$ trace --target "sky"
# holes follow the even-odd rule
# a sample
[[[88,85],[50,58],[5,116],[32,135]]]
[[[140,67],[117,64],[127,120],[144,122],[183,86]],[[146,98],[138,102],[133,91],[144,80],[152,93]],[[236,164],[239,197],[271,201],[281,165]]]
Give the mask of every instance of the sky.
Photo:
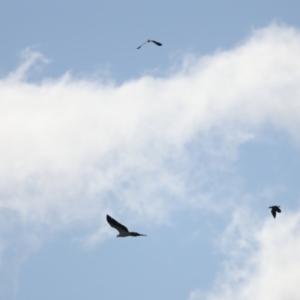
[[[300,300],[300,188],[300,26],[298,1],[174,1],[170,2],[152,1],[27,1],[13,0],[0,3],[0,146],[0,299],[13,300],[150,299],[197,300]],[[118,232],[105,221],[107,213],[130,229],[148,235],[144,237],[116,238]],[[280,205],[283,212],[274,219],[269,209],[270,205]],[[136,49],[146,38],[162,42],[162,48],[151,43]]]

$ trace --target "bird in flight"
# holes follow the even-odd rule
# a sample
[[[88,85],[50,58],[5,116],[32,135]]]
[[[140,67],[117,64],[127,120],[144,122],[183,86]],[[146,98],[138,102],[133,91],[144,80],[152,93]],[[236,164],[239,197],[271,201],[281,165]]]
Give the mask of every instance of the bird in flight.
[[[136,48],[139,49],[144,45],[144,44],[152,42],[158,46],[162,46],[162,43],[158,42],[157,41],[148,39],[149,40],[147,40],[138,47]]]
[[[271,210],[271,212],[274,218],[276,218],[276,212],[281,213],[281,211],[280,206],[271,206],[269,207]]]
[[[108,215],[107,214],[106,220],[107,218],[107,221],[110,225],[112,227],[119,231],[119,235],[117,235],[117,237],[121,237],[134,236],[134,237],[139,236],[145,236],[147,235],[136,233],[138,232],[129,232],[127,228]]]

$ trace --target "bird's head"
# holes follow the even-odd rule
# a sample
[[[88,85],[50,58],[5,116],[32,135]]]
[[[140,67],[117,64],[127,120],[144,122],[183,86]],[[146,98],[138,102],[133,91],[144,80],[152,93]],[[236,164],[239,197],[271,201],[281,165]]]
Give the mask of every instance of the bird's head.
[[[131,234],[129,235],[134,236],[145,236],[147,235],[136,233],[138,232],[131,232]]]

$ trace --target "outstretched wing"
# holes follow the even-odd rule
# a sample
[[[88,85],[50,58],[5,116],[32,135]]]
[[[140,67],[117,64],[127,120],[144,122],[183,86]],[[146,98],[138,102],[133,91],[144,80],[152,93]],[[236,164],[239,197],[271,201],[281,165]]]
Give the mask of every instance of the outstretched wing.
[[[145,44],[151,41],[149,40],[148,40],[143,43],[138,47],[136,48],[139,49]]]
[[[281,213],[281,210],[278,206],[275,208],[276,212]]]
[[[107,221],[110,225],[112,227],[119,231],[120,235],[122,233],[128,233],[128,229],[123,225],[118,222],[114,219],[108,215],[107,216]]]
[[[150,41],[154,43],[158,46],[162,46],[162,43],[158,42],[154,40],[152,40]]]
[[[276,211],[273,207],[271,210],[271,212],[274,218],[276,218]]]

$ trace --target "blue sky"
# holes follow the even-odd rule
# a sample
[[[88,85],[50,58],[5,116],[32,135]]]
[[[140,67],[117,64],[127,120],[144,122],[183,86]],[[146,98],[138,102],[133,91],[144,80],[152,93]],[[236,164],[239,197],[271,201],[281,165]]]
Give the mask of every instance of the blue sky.
[[[0,291],[1,299],[27,300],[134,299],[240,300],[257,299],[299,299],[300,223],[299,189],[300,95],[300,39],[299,4],[295,1],[229,1],[175,1],[171,3],[130,1],[54,1],[45,4],[40,1],[9,1],[1,4],[0,17],[1,54],[0,79]],[[146,238],[116,238],[117,232],[106,223],[105,214],[111,215],[132,230],[147,234]],[[280,204],[283,212],[274,221],[267,206]],[[139,50],[135,48],[148,38],[163,42],[162,48],[149,43]]]

